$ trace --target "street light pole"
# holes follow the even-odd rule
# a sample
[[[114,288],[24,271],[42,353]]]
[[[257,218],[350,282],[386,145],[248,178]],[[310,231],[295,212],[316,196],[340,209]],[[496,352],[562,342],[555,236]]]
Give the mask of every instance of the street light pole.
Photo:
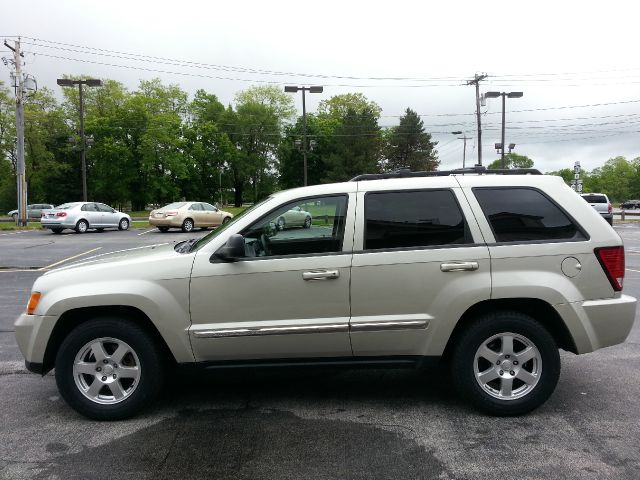
[[[304,168],[303,178],[304,186],[307,186],[308,182],[308,176],[307,153],[308,149],[307,134],[306,109],[306,103],[305,92],[308,91],[311,93],[323,93],[323,86],[311,86],[307,87],[301,86],[285,86],[283,91],[290,93],[295,93],[302,90],[303,128],[303,140],[302,144],[303,162],[303,170]]]
[[[496,98],[500,96],[502,97],[502,114],[501,137],[501,142],[500,146],[501,154],[501,165],[503,169],[506,169],[505,150],[505,107],[506,103],[505,101],[506,97],[511,98],[520,98],[523,96],[523,92],[502,92],[492,91],[484,93],[486,98]]]
[[[80,125],[81,147],[81,165],[82,177],[83,197],[83,201],[88,201],[87,184],[86,152],[86,141],[84,129],[84,102],[83,85],[90,86],[102,86],[102,80],[96,79],[75,80],[67,79],[57,79],[57,84],[60,86],[71,86],[78,85],[79,89],[79,107]]]
[[[467,137],[466,134],[461,137],[457,137],[458,139],[462,139],[464,143],[463,144],[463,162],[462,169],[466,168],[466,146],[467,140],[471,139],[473,137]],[[457,135],[461,135],[463,131],[455,131],[450,133]]]
[[[84,108],[83,85],[82,83],[78,83],[79,91],[79,105],[80,125],[81,147],[81,163],[82,177],[83,197],[83,201],[87,202],[88,198],[87,190],[86,151],[86,142],[84,128]]]

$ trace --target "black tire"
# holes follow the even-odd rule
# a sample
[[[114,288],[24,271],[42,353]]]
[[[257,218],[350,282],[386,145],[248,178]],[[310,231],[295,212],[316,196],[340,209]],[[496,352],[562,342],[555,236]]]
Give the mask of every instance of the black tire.
[[[89,223],[85,220],[84,221],[83,219],[78,221],[75,227],[76,234],[77,233],[86,233],[89,227]]]
[[[232,219],[229,217],[224,217],[222,223],[222,225],[226,224]]]
[[[113,318],[96,318],[83,323],[70,332],[62,343],[57,353],[55,363],[55,372],[56,382],[61,395],[70,406],[79,413],[93,420],[118,420],[128,418],[136,414],[149,405],[157,396],[163,384],[164,371],[162,355],[153,338],[140,326],[128,320]],[[128,397],[115,404],[99,404],[86,397],[75,383],[73,368],[75,359],[83,347],[94,340],[105,337],[112,338],[125,342],[134,350],[139,360],[140,375],[137,385]]]
[[[608,218],[606,219],[608,223],[612,226],[613,224],[613,218]]]
[[[52,233],[57,234],[58,234],[62,233],[63,229],[64,228],[52,228]]]
[[[158,230],[163,233],[166,233],[169,229],[169,227],[168,227],[162,226],[164,227],[158,227]]]
[[[130,223],[128,219],[126,218],[122,218],[119,222],[118,226],[118,230],[125,231],[129,229],[130,225]]]
[[[184,220],[181,228],[183,232],[187,233],[191,232],[194,228],[195,226],[193,220],[190,218],[188,218]]]
[[[312,220],[310,216],[308,216],[305,218],[304,227],[306,229],[307,229],[311,228]]]
[[[512,416],[524,414],[536,408],[546,401],[553,392],[558,381],[561,366],[558,348],[551,334],[533,318],[518,312],[500,311],[483,315],[478,318],[457,337],[452,356],[451,371],[453,381],[461,397],[467,399],[478,409],[493,416]],[[521,397],[507,400],[494,397],[484,389],[476,378],[475,368],[476,360],[476,353],[482,344],[493,336],[502,333],[511,333],[525,337],[538,349],[541,361],[541,368],[538,381],[528,392]],[[496,379],[502,383],[502,378]]]
[[[12,218],[14,223],[17,223],[18,219],[18,215],[19,214],[16,213],[12,214]]]

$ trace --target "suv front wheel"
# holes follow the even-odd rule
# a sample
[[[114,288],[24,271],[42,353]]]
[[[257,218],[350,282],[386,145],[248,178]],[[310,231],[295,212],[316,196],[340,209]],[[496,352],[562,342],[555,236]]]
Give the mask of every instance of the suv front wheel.
[[[478,408],[492,415],[501,416],[521,415],[534,409],[546,401],[556,387],[560,371],[560,359],[557,345],[550,333],[533,318],[518,312],[496,312],[481,316],[463,332],[454,348],[452,363],[452,375],[457,388],[463,398],[468,398]]]
[[[87,321],[71,331],[62,343],[57,353],[55,364],[55,375],[58,388],[62,396],[70,406],[83,415],[96,420],[117,420],[131,417],[153,401],[161,387],[163,378],[162,359],[154,340],[142,328],[130,321],[111,318],[100,318]]]

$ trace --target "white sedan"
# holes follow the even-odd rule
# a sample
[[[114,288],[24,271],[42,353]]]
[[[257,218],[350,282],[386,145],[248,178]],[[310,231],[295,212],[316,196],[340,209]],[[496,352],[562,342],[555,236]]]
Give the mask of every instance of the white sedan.
[[[107,228],[116,228],[120,230],[128,230],[131,222],[131,217],[127,214],[119,211],[105,204],[93,202],[73,202],[60,205],[52,209],[44,210],[41,217],[41,227],[51,229],[53,233],[59,234],[65,229],[72,229],[79,233],[84,233],[90,229],[101,231]]]

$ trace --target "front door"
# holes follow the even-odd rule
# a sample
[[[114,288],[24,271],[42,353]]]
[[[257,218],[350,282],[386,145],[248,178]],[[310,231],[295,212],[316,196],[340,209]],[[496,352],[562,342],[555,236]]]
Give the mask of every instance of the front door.
[[[348,331],[349,313],[349,293],[354,211],[348,194],[339,194],[287,202],[275,208],[241,232],[246,241],[246,258],[230,263],[210,261],[211,252],[201,250],[195,258],[191,281],[190,301],[192,324],[190,328],[191,342],[197,361],[256,359],[282,359],[324,357],[348,357],[352,355]],[[308,228],[278,230],[275,223],[281,214],[298,205],[322,212],[325,217]]]
[[[359,194],[351,289],[352,314],[350,328],[353,351],[355,356],[440,356],[455,323],[469,306],[490,298],[491,283],[489,254],[467,202],[451,177],[429,179],[434,188],[417,190],[377,191]]]

